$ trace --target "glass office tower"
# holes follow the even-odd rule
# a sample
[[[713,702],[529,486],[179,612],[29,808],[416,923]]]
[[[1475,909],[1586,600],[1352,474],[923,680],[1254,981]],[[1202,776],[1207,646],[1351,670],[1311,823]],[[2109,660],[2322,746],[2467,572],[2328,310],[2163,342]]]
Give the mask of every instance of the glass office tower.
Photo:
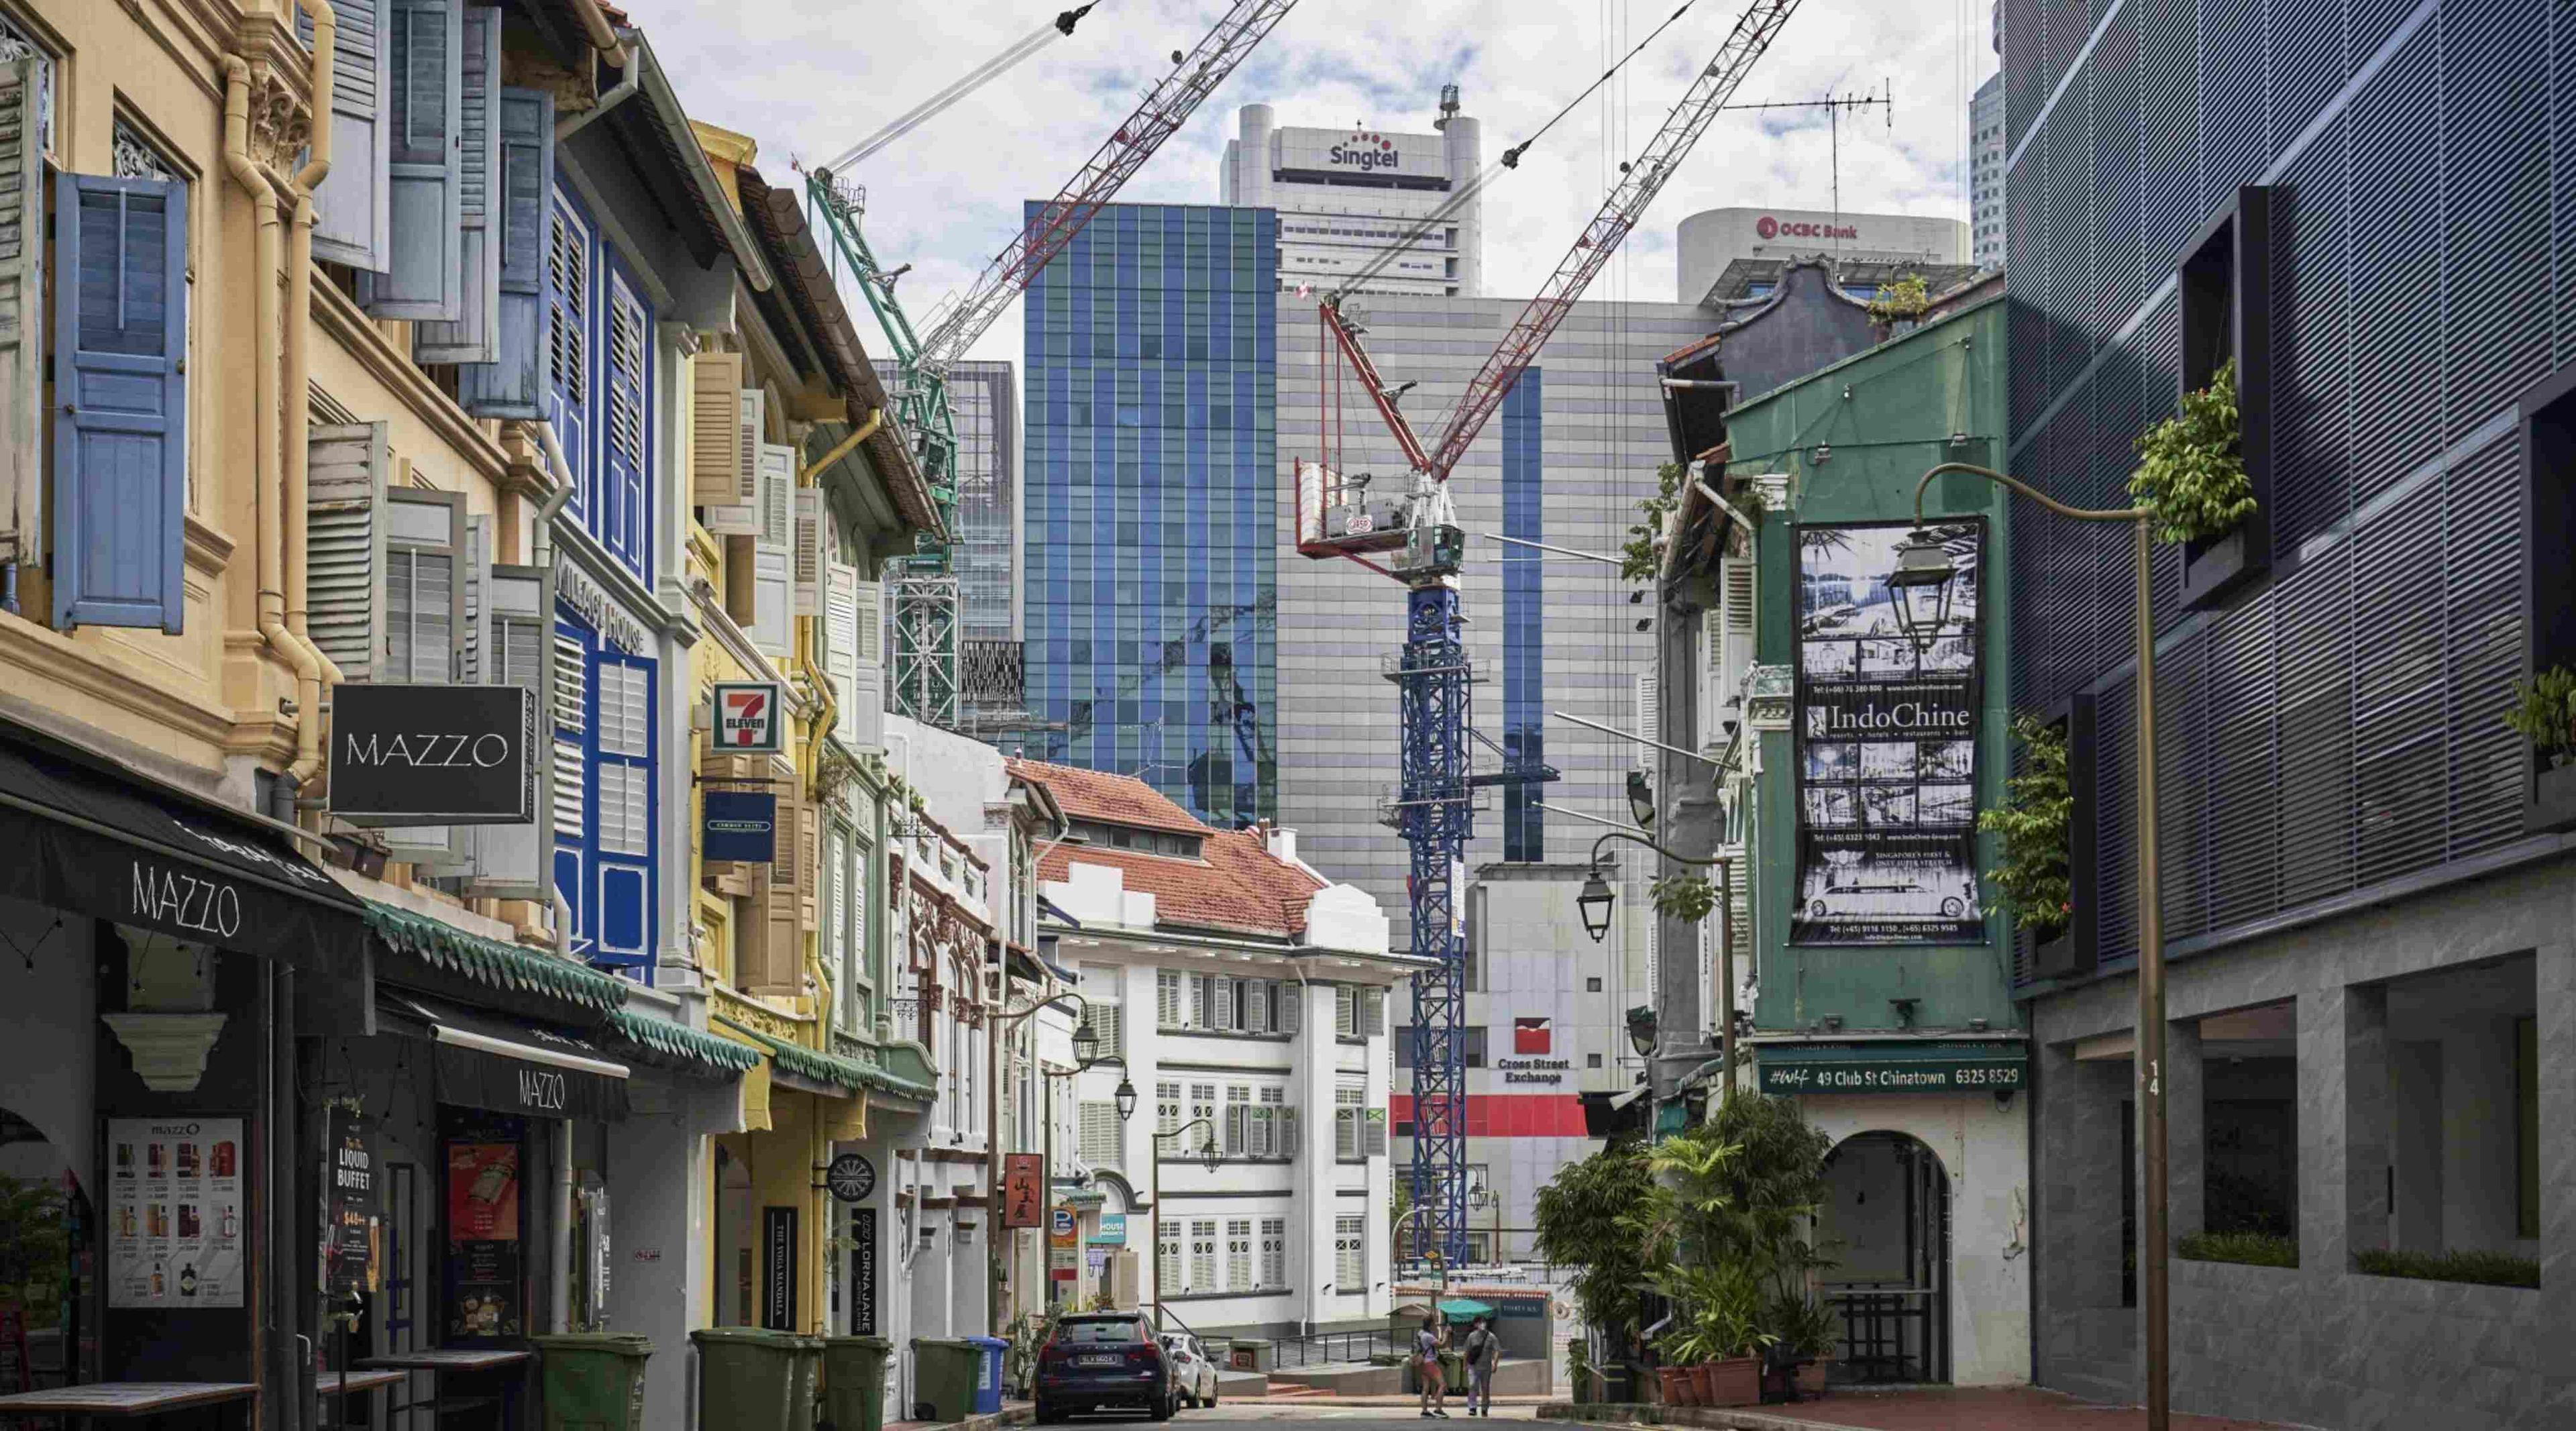
[[[1208,822],[1227,828],[1276,815],[1274,675],[1276,591],[1275,351],[1276,217],[1272,211],[1208,206],[1109,205],[1036,277],[1025,300],[1025,631],[1029,712],[1047,727],[1028,732],[1026,748],[1062,763],[1139,776]]]

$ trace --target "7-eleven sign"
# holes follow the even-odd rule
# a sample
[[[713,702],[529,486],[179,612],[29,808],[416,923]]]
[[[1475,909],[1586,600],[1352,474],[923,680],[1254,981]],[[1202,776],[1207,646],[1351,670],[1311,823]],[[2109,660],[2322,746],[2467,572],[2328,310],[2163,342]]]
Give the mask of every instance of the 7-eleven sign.
[[[779,684],[767,682],[718,683],[714,688],[714,716],[713,745],[725,753],[777,753],[783,749],[784,724],[782,719],[783,689]]]

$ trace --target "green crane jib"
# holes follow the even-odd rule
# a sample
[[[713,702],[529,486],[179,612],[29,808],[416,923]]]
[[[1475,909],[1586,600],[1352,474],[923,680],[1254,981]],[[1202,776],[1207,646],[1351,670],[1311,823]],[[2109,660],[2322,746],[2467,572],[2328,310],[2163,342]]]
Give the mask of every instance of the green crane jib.
[[[860,231],[865,189],[824,167],[808,175],[809,204],[833,239],[835,250],[887,334],[898,367],[895,418],[910,433],[947,538],[923,537],[890,573],[894,632],[891,704],[900,713],[950,730],[959,726],[959,591],[948,544],[955,539],[958,489],[955,428],[945,384],[946,373],[1161,146],[1286,14],[1297,0],[1236,0],[1194,49],[1182,54],[1056,197],[1044,203],[963,295],[934,311],[934,324],[918,334],[893,292],[907,266],[889,271],[879,264]]]

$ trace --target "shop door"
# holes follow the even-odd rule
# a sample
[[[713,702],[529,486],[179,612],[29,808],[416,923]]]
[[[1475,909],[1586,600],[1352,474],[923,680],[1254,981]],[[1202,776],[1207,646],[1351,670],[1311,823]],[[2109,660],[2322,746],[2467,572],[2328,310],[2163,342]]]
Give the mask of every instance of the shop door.
[[[430,1185],[416,1161],[387,1161],[384,1212],[388,1226],[382,1320],[376,1339],[379,1356],[420,1350],[434,1344],[427,1329],[435,1324],[436,1311],[428,1291],[434,1284],[434,1270],[428,1259],[430,1212],[423,1200]],[[389,1431],[434,1431],[435,1413],[431,1406],[432,1380],[417,1372],[388,1390]]]
[[[1951,1251],[1948,1178],[1937,1157],[1924,1143],[1902,1133],[1876,1132],[1857,1135],[1836,1146],[1825,1164],[1829,1195],[1820,1232],[1839,1244],[1838,1263],[1822,1280],[1822,1292],[1842,1316],[1843,1347],[1834,1373],[1838,1379],[1866,1383],[1941,1383],[1950,1379],[1948,1286]]]

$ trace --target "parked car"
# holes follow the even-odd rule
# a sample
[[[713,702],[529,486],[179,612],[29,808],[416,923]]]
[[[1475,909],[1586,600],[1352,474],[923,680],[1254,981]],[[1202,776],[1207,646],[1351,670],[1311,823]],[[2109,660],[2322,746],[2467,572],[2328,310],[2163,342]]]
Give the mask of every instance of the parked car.
[[[1157,1422],[1170,1420],[1179,1397],[1172,1360],[1143,1316],[1133,1312],[1076,1315],[1062,1318],[1047,1343],[1040,1349],[1033,1388],[1035,1418],[1041,1425],[1061,1422],[1077,1411],[1135,1407]]]
[[[1164,1333],[1161,1342],[1173,1367],[1173,1378],[1177,1395],[1185,1404],[1197,1407],[1214,1407],[1219,1400],[1217,1367],[1198,1337],[1189,1332]]]

